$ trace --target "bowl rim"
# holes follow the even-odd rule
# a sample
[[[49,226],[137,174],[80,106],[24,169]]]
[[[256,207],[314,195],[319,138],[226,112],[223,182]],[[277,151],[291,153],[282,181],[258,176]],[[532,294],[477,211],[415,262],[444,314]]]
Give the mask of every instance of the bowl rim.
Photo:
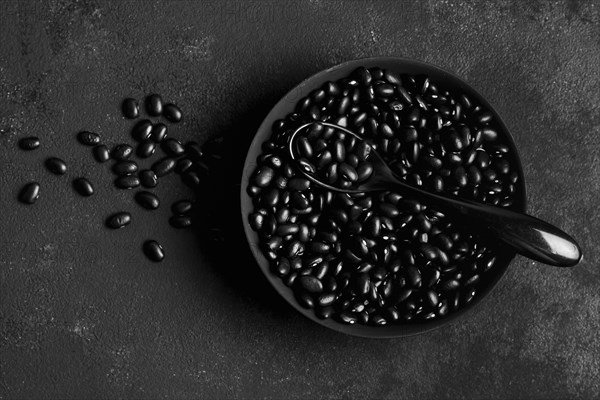
[[[526,211],[527,205],[526,184],[523,174],[523,169],[519,153],[513,137],[503,120],[495,109],[477,90],[455,74],[435,65],[419,60],[401,57],[387,56],[379,56],[350,60],[337,64],[311,75],[289,90],[270,110],[257,130],[247,151],[241,178],[240,193],[242,223],[247,243],[260,269],[273,287],[292,307],[309,319],[332,330],[354,336],[369,338],[392,338],[413,336],[431,331],[455,321],[477,305],[490,294],[504,274],[517,253],[512,251],[498,256],[498,265],[502,260],[501,266],[490,279],[487,286],[483,288],[471,303],[441,319],[407,324],[391,324],[377,327],[359,324],[349,325],[338,322],[330,318],[326,319],[317,318],[312,309],[304,308],[298,304],[291,289],[285,285],[281,279],[270,271],[270,264],[259,247],[258,234],[249,226],[248,217],[252,211],[252,200],[247,192],[249,180],[257,165],[257,156],[262,152],[261,144],[271,136],[273,122],[284,117],[293,111],[298,100],[327,81],[332,81],[348,75],[351,71],[360,66],[368,68],[379,67],[384,69],[395,68],[399,70],[413,70],[421,72],[407,72],[412,74],[421,73],[429,76],[433,75],[436,82],[443,78],[447,79],[452,87],[457,87],[491,112],[510,147],[515,161],[515,169],[519,176],[521,198],[516,199],[515,208],[522,212]],[[337,73],[340,77],[328,78]]]

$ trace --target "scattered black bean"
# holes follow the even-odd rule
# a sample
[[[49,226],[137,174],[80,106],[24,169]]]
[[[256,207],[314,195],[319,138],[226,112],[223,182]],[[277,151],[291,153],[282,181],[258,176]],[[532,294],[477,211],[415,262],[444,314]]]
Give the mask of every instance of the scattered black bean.
[[[164,176],[173,171],[176,165],[175,159],[170,157],[165,157],[152,165],[152,169],[158,177]]]
[[[181,200],[176,202],[172,205],[171,209],[173,213],[174,214],[178,216],[183,216],[189,214],[191,211],[193,206],[191,202],[187,200]]]
[[[187,143],[184,145],[186,154],[190,156],[193,160],[197,160],[201,158],[203,156],[203,152],[201,147],[197,142],[191,141]]]
[[[46,160],[45,163],[46,168],[52,173],[56,175],[63,175],[65,174],[67,170],[67,166],[65,162],[61,159],[55,157],[51,157]]]
[[[178,140],[171,138],[162,141],[161,146],[162,150],[168,155],[173,156],[178,156],[184,153],[185,151],[184,147]]]
[[[180,109],[175,105],[171,103],[164,105],[163,112],[163,116],[168,120],[175,123],[181,121],[182,117],[182,113]]]
[[[120,160],[120,161],[128,159],[132,154],[133,153],[133,149],[130,145],[126,144],[121,144],[114,147],[111,153],[111,157],[116,160]]]
[[[37,137],[31,136],[33,137],[28,137],[20,139],[18,143],[19,143],[19,147],[23,150],[33,150],[39,147],[40,143],[40,139]]]
[[[110,158],[110,154],[107,146],[105,145],[98,145],[93,148],[93,155],[96,160],[96,161],[101,163],[105,162]]]
[[[139,173],[139,179],[142,186],[146,188],[153,188],[157,186],[158,180],[158,179],[154,171],[150,170],[144,170]]]
[[[133,175],[123,175],[116,178],[114,182],[117,187],[121,189],[132,189],[139,186],[140,184],[140,180],[137,176]]]
[[[156,145],[155,142],[149,139],[146,139],[141,142],[137,147],[136,154],[141,158],[147,158],[153,155],[156,149]]]
[[[140,121],[133,127],[132,132],[132,137],[137,141],[141,142],[150,138],[153,128],[152,121],[145,119]]]
[[[94,190],[92,184],[85,178],[81,177],[73,180],[73,186],[76,191],[82,196],[87,197],[91,196],[94,192]]]
[[[146,256],[152,261],[156,262],[160,262],[164,259],[165,255],[163,247],[156,241],[152,240],[149,240],[143,243],[143,251]]]
[[[127,225],[131,222],[131,214],[128,212],[118,212],[108,217],[106,221],[106,226],[112,229],[118,229],[122,228]]]
[[[80,132],[79,132],[77,137],[80,143],[84,145],[90,146],[94,146],[99,144],[100,142],[100,136],[96,133],[91,132],[87,131],[82,131]]]
[[[163,141],[167,136],[167,128],[165,124],[161,123],[157,123],[152,126],[150,137],[155,143],[159,143]]]
[[[150,210],[154,210],[158,208],[160,204],[159,198],[154,194],[150,192],[146,191],[140,191],[136,193],[135,198],[136,202],[142,207]]]
[[[30,182],[24,186],[20,192],[19,197],[19,201],[26,204],[33,204],[39,197],[40,184],[36,182]]]
[[[128,118],[129,119],[134,119],[138,117],[139,115],[139,106],[138,101],[132,98],[127,98],[123,100],[121,109],[124,117]]]
[[[145,100],[145,108],[147,113],[152,116],[160,116],[163,111],[163,104],[161,96],[157,94],[152,94],[147,96]]]
[[[117,175],[121,176],[122,175],[127,175],[132,174],[138,171],[138,166],[136,162],[132,161],[121,161],[116,163],[115,163],[112,168],[113,172]]]
[[[192,224],[192,220],[190,217],[186,216],[171,216],[169,220],[170,224],[174,227],[179,229],[184,228],[190,227]]]
[[[186,157],[181,157],[183,158],[178,159],[176,163],[175,170],[176,173],[181,174],[189,170],[193,165],[193,161],[190,159]]]

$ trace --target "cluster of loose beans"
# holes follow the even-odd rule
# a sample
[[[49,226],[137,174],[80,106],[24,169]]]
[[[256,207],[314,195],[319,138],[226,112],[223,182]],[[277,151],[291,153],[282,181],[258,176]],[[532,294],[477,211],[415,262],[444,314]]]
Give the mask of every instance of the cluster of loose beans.
[[[398,177],[413,185],[430,190],[509,208],[520,195],[514,157],[491,112],[461,92],[447,90],[423,75],[401,75],[388,70],[360,67],[345,78],[325,84],[300,100],[295,111],[274,124],[272,137],[264,143],[247,191],[253,199],[254,211],[248,216],[250,225],[259,235],[261,248],[275,274],[294,291],[299,304],[314,311],[319,318],[333,318],[341,323],[379,325],[442,318],[472,302],[494,272],[497,250],[495,246],[461,229],[461,221],[455,221],[411,198],[392,192],[350,194],[330,192],[307,180],[297,168],[312,170],[326,182],[345,188],[372,174],[361,166],[361,149],[355,144],[348,147],[340,133],[316,124],[297,147],[304,160],[299,165],[292,162],[286,152],[287,142],[292,131],[302,124],[314,121],[324,121],[344,127],[368,139]]]
[[[147,190],[135,191],[134,200],[142,207],[149,210],[156,210],[161,205],[158,196],[150,190],[158,185],[158,179],[172,172],[179,174],[184,182],[193,189],[198,189],[202,176],[207,174],[208,168],[205,162],[201,146],[195,141],[188,142],[184,145],[178,139],[168,136],[168,126],[161,122],[153,122],[149,119],[142,119],[132,128],[131,135],[138,144],[121,143],[110,149],[101,141],[101,136],[94,132],[82,131],[77,134],[77,140],[83,145],[91,147],[94,159],[101,164],[113,159],[112,170],[115,176],[114,185],[120,189],[135,189],[141,186]],[[145,110],[149,117],[162,117],[172,123],[177,123],[183,118],[180,109],[174,104],[164,104],[160,95],[152,94],[145,98]],[[192,225],[193,202],[189,200],[179,200],[172,204],[172,215],[169,221],[174,228],[186,228]],[[41,185],[37,182],[30,182],[22,188],[18,198],[22,203],[33,204],[39,197]],[[115,229],[122,228],[131,223],[132,217],[128,211],[119,211],[107,217],[105,224],[108,228]],[[144,252],[152,261],[162,261],[164,257],[164,248],[156,240],[146,240],[142,246]],[[94,186],[88,177],[77,177],[72,180],[73,187],[78,194],[86,197],[94,194]],[[128,97],[122,103],[123,116],[128,119],[136,119],[140,117],[140,107],[137,100]],[[45,160],[45,167],[53,174],[64,175],[67,171],[67,163],[60,158],[51,157]],[[153,157],[159,147],[164,155],[150,166],[152,168],[140,170],[135,158],[144,159]],[[37,137],[27,137],[19,141],[20,148],[24,150],[33,150],[39,147],[41,140]]]

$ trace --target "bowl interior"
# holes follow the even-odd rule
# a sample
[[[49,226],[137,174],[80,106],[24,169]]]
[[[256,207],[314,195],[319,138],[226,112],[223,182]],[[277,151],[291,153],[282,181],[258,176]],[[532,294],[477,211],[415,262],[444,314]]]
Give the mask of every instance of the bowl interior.
[[[270,271],[269,262],[260,250],[258,234],[251,229],[248,222],[248,216],[253,210],[253,202],[246,190],[251,176],[257,165],[257,158],[261,153],[261,144],[271,136],[273,123],[294,111],[297,102],[313,90],[321,87],[324,83],[346,77],[357,67],[379,67],[400,73],[428,75],[432,81],[449,90],[458,90],[463,92],[493,113],[499,128],[499,134],[503,136],[510,147],[519,177],[516,200],[512,208],[518,211],[525,211],[526,203],[525,187],[521,162],[512,137],[500,117],[486,100],[466,83],[454,75],[430,64],[414,60],[390,57],[376,57],[349,61],[320,72],[305,80],[285,95],[272,109],[259,128],[249,148],[245,162],[241,184],[241,205],[242,221],[250,248],[260,268],[274,288],[296,309],[308,318],[331,329],[348,334],[365,337],[380,338],[406,336],[424,332],[436,328],[453,320],[470,309],[487,295],[504,273],[515,254],[510,249],[497,255],[497,261],[493,270],[488,272],[487,285],[481,288],[473,302],[441,319],[434,319],[430,321],[393,324],[377,327],[356,324],[346,325],[331,319],[322,320],[316,317],[312,310],[305,309],[298,304],[291,289],[284,284],[282,280]]]

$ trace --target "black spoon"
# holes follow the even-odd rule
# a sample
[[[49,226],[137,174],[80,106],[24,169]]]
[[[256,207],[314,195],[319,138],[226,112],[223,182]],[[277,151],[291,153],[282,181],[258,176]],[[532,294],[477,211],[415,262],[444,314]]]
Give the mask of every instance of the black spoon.
[[[375,149],[369,143],[370,150],[367,160],[373,165],[373,172],[369,179],[348,188],[342,188],[330,185],[321,181],[313,174],[300,166],[299,170],[311,181],[331,191],[347,193],[359,193],[388,190],[412,197],[429,205],[446,214],[461,217],[474,230],[500,240],[524,256],[553,266],[568,267],[576,265],[581,259],[582,255],[579,245],[567,234],[555,226],[534,217],[503,208],[454,197],[431,193],[404,183],[398,179]],[[359,140],[365,141],[362,137],[341,126],[325,122],[311,122],[300,126],[290,135],[288,146],[289,153],[292,160],[299,161],[295,150],[296,139],[302,131],[315,124],[319,124],[342,131],[355,137]]]

